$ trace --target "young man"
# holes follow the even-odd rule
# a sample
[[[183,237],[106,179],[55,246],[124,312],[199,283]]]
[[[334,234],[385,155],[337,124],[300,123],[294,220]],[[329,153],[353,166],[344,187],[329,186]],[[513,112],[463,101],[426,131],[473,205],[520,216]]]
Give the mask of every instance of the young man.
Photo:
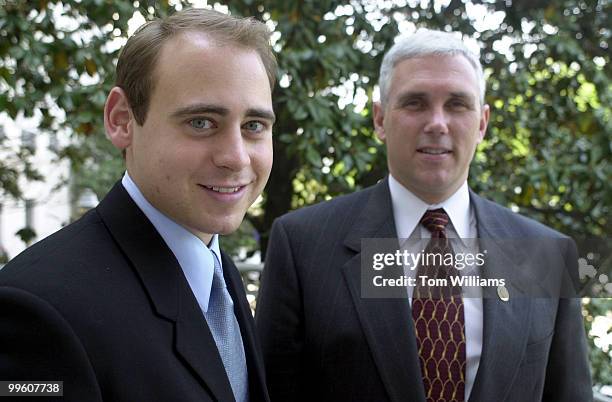
[[[272,127],[274,120],[271,97],[276,67],[266,26],[252,19],[239,19],[210,10],[190,9],[144,25],[127,42],[118,60],[116,83],[107,98],[103,120],[107,134],[113,144],[124,152],[127,170],[121,182],[116,184],[99,206],[74,223],[28,249],[0,271],[0,380],[62,381],[65,401],[267,401],[263,364],[241,278],[233,262],[219,250],[218,235],[233,232],[267,183],[272,163]]]
[[[374,105],[374,124],[378,137],[387,145],[389,176],[371,188],[291,213],[277,220],[272,229],[255,323],[262,341],[271,398],[285,402],[298,401],[371,402],[544,401],[589,401],[592,397],[580,300],[525,293],[523,277],[536,279],[541,271],[529,271],[521,261],[562,273],[576,265],[574,244],[559,233],[475,195],[467,185],[468,169],[478,143],[483,139],[489,119],[489,106],[484,103],[485,82],[480,62],[453,33],[424,30],[398,40],[383,59],[380,77],[381,102]],[[363,292],[363,239],[386,238],[417,240],[431,238],[482,239],[488,249],[482,275],[508,280],[504,287],[480,289],[480,296],[427,297],[417,286],[410,286],[377,298],[368,298]],[[553,239],[533,254],[512,246],[511,238]],[[548,280],[556,281],[562,275],[552,275]],[[413,270],[411,277],[424,276]],[[550,287],[558,295],[555,282]]]

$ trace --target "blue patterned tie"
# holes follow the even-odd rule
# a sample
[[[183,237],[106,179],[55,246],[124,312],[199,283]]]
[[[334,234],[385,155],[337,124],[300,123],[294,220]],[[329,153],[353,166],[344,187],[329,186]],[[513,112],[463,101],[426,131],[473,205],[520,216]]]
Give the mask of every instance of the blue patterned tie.
[[[245,402],[249,401],[248,390],[248,377],[245,354],[239,325],[234,313],[233,302],[225,284],[222,268],[216,255],[212,252],[214,261],[214,271],[212,287],[209,302],[208,311],[204,314],[216,344],[230,383],[236,402]]]

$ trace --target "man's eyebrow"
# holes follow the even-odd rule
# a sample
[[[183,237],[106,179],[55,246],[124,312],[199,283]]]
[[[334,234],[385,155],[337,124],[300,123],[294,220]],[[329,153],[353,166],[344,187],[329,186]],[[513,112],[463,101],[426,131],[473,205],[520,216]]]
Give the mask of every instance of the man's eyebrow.
[[[425,92],[413,91],[408,91],[400,94],[397,99],[397,103],[400,104],[408,100],[418,98],[423,98],[427,97]]]
[[[471,94],[467,92],[464,92],[461,91],[457,92],[451,92],[450,95],[455,98],[460,98],[468,100],[473,100],[474,98],[475,97]]]
[[[401,104],[409,100],[416,99],[427,98],[428,96],[426,92],[414,91],[408,91],[399,95],[397,99],[397,104]],[[462,99],[467,101],[471,101],[476,100],[472,93],[461,91],[451,91],[449,94],[451,98],[457,98]]]
[[[222,116],[228,115],[231,111],[227,108],[222,106],[210,104],[197,104],[179,108],[172,113],[172,117],[177,118],[185,117],[200,114],[216,114]],[[274,113],[270,110],[257,108],[251,108],[246,111],[246,116],[266,119],[274,122],[276,118]]]
[[[262,118],[268,120],[269,120],[273,123],[274,123],[276,119],[275,114],[271,110],[255,108],[247,109],[246,116],[251,117],[255,117]]]
[[[399,99],[403,99],[419,97],[425,97],[426,95],[426,93],[425,92],[417,91],[407,91],[400,94]]]
[[[172,113],[172,117],[178,118],[192,115],[209,113],[212,114],[216,114],[224,116],[229,114],[229,109],[218,105],[204,104],[195,104],[179,108]]]

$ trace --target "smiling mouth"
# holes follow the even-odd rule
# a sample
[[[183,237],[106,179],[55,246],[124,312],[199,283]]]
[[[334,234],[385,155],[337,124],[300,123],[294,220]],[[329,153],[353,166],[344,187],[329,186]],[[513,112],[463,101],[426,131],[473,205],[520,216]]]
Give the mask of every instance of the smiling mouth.
[[[452,151],[443,149],[435,148],[419,148],[421,149],[417,149],[417,152],[430,155],[439,155],[448,154],[452,153]]]
[[[244,187],[245,186],[229,187],[223,187],[211,186],[201,185],[204,187],[210,190],[221,193],[234,193],[238,191]]]

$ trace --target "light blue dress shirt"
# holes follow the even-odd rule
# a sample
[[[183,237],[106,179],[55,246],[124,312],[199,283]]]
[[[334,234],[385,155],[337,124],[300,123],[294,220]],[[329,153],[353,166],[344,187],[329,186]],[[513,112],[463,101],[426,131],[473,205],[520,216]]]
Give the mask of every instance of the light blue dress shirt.
[[[206,245],[203,241],[183,227],[175,222],[151,205],[146,199],[126,171],[122,180],[122,184],[130,196],[151,222],[175,256],[192,290],[203,313],[207,313],[213,278],[214,268],[213,251],[221,264],[221,258],[217,234],[213,235],[210,245]]]

